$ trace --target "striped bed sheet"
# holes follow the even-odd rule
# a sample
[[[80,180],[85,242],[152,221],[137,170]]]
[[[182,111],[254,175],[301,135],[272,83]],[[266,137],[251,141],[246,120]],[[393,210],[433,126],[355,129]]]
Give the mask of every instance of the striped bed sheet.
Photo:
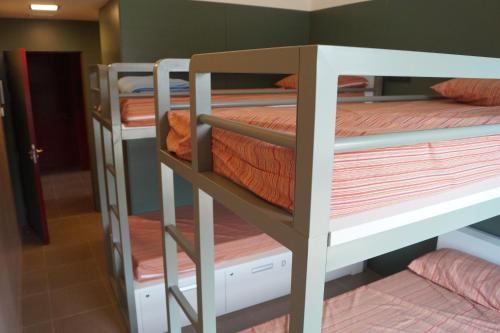
[[[127,98],[120,101],[121,115],[122,124],[127,127],[132,127],[151,126],[155,125],[155,103],[154,98]],[[278,99],[292,99],[296,97],[296,94],[273,94],[268,93],[264,94],[220,95],[213,95],[213,101],[225,102],[234,101],[263,100]],[[182,103],[189,103],[191,97],[181,96],[173,96],[170,101],[177,104]]]
[[[261,232],[255,227],[242,219],[219,204],[214,203],[214,213],[215,261],[217,265],[227,261],[267,252],[279,248],[280,244]],[[163,278],[164,270],[163,266],[162,231],[159,212],[129,216],[129,228],[131,241],[133,268],[135,281],[142,282]],[[192,206],[184,206],[176,209],[176,225],[187,239],[194,245],[194,227]],[[178,257],[178,269],[181,276],[193,273],[195,269],[194,264],[187,255],[179,250]]]
[[[445,141],[347,153],[339,153],[335,155],[330,214],[332,219],[452,189],[500,175],[500,136],[487,136],[467,139]],[[500,123],[500,107],[478,107],[446,100],[423,101],[339,104],[337,111],[337,136],[343,137],[439,128],[446,128]],[[214,128],[212,134],[213,165],[214,171],[228,178],[268,201],[289,211],[293,211],[294,185],[294,151],[220,129]],[[296,133],[296,107],[278,107],[251,107],[214,110],[214,114],[220,117],[288,133]],[[167,148],[182,159],[191,160],[190,121],[189,112],[181,110],[169,112],[168,119],[171,129],[167,138]]]
[[[467,332],[500,332],[500,312],[476,303],[415,274],[409,270],[401,272],[326,301],[323,308],[323,315],[322,332],[344,332],[348,333],[365,332]],[[289,317],[285,316],[276,319],[242,331],[242,333],[261,333],[265,332],[282,333],[287,332]]]
[[[120,101],[121,115],[122,124],[126,127],[134,127],[153,126],[155,123],[155,113],[154,98],[127,98]],[[287,94],[254,94],[232,95],[213,95],[213,101],[237,101],[258,100],[281,99],[292,99],[296,97],[296,94],[291,93]],[[183,97],[175,96],[171,98],[171,103],[189,103],[189,97]],[[350,97],[363,96],[364,92],[343,92],[338,96],[345,97]]]

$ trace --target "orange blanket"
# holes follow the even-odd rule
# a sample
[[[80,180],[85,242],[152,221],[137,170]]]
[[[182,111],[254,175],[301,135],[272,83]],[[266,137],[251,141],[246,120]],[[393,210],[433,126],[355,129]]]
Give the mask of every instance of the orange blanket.
[[[214,218],[215,254],[216,264],[252,255],[266,252],[281,247],[278,243],[266,235],[262,234],[258,229],[244,221],[221,205],[216,203],[214,207]],[[131,242],[133,266],[135,279],[140,282],[162,278],[163,272],[162,230],[159,213],[150,213],[139,216],[129,216],[129,223]],[[176,209],[176,225],[187,239],[194,245],[194,233],[193,212],[191,206],[185,206]],[[187,274],[195,271],[195,265],[184,252],[178,252],[178,264],[179,274]]]
[[[438,142],[349,153],[340,153],[335,156],[331,198],[331,218],[367,210],[450,189],[500,174],[500,135]],[[428,101],[351,104],[339,105],[337,119],[337,135],[341,137],[403,131],[467,126],[500,123],[500,107],[478,107],[441,100]],[[294,185],[294,151],[216,128],[213,131],[213,164],[215,172],[225,176],[268,201],[288,210],[293,211]],[[220,117],[295,134],[296,111],[294,107],[245,107],[247,108],[217,109],[213,113]],[[189,111],[172,111],[168,116],[171,127],[167,140],[168,149],[184,159],[191,159]]]
[[[439,286],[407,270],[324,302],[322,332],[344,332],[348,333],[383,332],[468,332],[472,333],[481,332],[500,332],[500,312],[483,306]],[[288,331],[288,317],[285,316],[240,332],[244,333],[284,333]]]

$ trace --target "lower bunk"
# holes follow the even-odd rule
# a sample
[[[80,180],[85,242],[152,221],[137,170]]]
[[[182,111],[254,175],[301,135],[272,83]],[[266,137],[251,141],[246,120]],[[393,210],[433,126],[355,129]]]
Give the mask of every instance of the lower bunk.
[[[437,251],[427,254],[413,261],[406,270],[328,300],[324,301],[322,332],[496,332],[500,331],[500,254],[500,239],[471,228],[466,228],[440,237]],[[243,333],[288,332],[288,315],[242,331]]]
[[[215,261],[216,311],[218,316],[226,314],[290,294],[291,282],[291,253],[278,243],[216,202],[214,208]],[[167,326],[163,259],[162,228],[159,213],[149,213],[138,216],[129,216],[128,220],[130,235],[134,277],[134,291],[139,332],[147,333],[167,331]],[[196,307],[196,288],[195,265],[184,252],[178,252],[179,287],[191,304]],[[191,243],[194,238],[193,206],[184,206],[176,209],[176,225]],[[343,276],[360,273],[364,267],[364,263],[357,263],[329,273],[326,280],[332,280]],[[190,325],[188,318],[182,317],[182,326]]]

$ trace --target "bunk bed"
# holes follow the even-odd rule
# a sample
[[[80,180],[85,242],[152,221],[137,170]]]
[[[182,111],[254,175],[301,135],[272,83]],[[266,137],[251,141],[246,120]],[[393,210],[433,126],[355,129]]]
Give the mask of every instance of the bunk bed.
[[[165,331],[167,326],[166,320],[163,275],[162,235],[159,214],[129,215],[127,201],[125,166],[123,147],[126,141],[155,137],[155,94],[146,87],[122,89],[123,85],[133,86],[130,79],[135,76],[144,81],[153,70],[153,64],[139,63],[131,64],[121,63],[107,66],[101,65],[91,66],[90,81],[94,108],[93,125],[102,221],[109,273],[115,294],[133,332]],[[290,254],[272,239],[264,235],[256,228],[242,221],[238,216],[219,205],[216,210],[217,272],[217,281],[220,292],[218,298],[218,314],[226,313],[284,295],[289,292]],[[217,106],[264,105],[294,104],[296,92],[292,89],[240,89],[236,90],[214,90],[213,104]],[[191,302],[196,302],[195,283],[193,264],[185,253],[179,253],[182,275],[180,284],[183,291],[190,296]],[[159,99],[169,96],[164,101],[169,109],[186,109],[189,105],[189,92],[172,90],[170,77]],[[176,208],[172,201],[172,209],[176,211],[177,223],[182,231],[194,238],[192,209],[188,207]],[[248,278],[257,280],[256,275],[263,282],[254,284],[254,288],[246,288],[242,298],[232,302],[226,302],[226,291],[237,294]],[[361,262],[331,273],[330,279],[343,275],[353,274],[363,270]],[[189,59],[170,60],[177,72],[188,72]],[[347,89],[349,93],[374,93],[374,81],[361,90]],[[262,244],[258,252],[253,251],[251,246],[256,243]],[[121,82],[122,78],[128,79],[126,85]],[[187,325],[189,321],[185,318],[182,322]]]
[[[368,116],[363,108],[399,109],[405,104],[417,109],[427,107],[426,111],[453,106],[461,110],[451,110],[469,116],[479,108],[464,110],[455,102],[438,100],[433,96],[377,96],[337,100],[338,76],[345,75],[500,79],[500,61],[495,59],[402,51],[326,46],[304,46],[198,55],[193,56],[190,67],[191,111],[182,113],[169,109],[159,101],[157,117],[158,154],[161,167],[166,256],[165,270],[168,308],[169,332],[180,332],[179,320],[182,309],[198,332],[215,332],[212,200],[217,201],[255,225],[292,252],[292,285],[290,319],[290,332],[321,332],[324,284],[327,272],[491,218],[500,214],[500,170],[498,166],[500,123],[498,108],[490,108],[488,117],[465,124],[420,124],[426,120],[421,119],[408,128],[388,126],[388,130],[367,131],[355,127],[365,122],[351,122],[351,132],[339,134],[342,113],[362,118]],[[463,160],[473,149],[480,149],[482,153],[466,160],[465,165],[483,157],[493,157],[491,161],[479,160],[486,168],[467,173],[466,180],[447,181],[448,168],[427,177],[444,175],[443,186],[436,188],[418,187],[429,182],[414,181],[410,186],[417,186],[418,196],[395,192],[396,200],[387,199],[359,208],[351,208],[336,214],[336,205],[343,203],[335,199],[333,184],[342,174],[335,169],[333,161],[345,162],[345,156],[354,155],[356,160],[365,153],[378,153],[378,159],[383,160],[403,149],[425,149],[425,156],[439,156],[439,147],[447,146],[443,154],[461,152],[456,159]],[[296,120],[292,110],[281,109],[286,123],[276,126],[277,117],[270,119],[255,118],[259,110],[241,108],[218,110],[211,104],[211,73],[296,74],[299,78]],[[216,160],[228,152],[231,158],[243,160],[270,149],[274,160],[261,153],[259,167],[274,163],[285,169],[291,165],[294,172],[287,170],[289,202],[280,201],[281,196],[273,196],[276,183],[261,181],[258,185],[269,190],[270,194],[247,182],[240,175],[226,171]],[[174,197],[171,188],[173,171],[181,175],[193,184],[196,243],[192,246],[173,230],[175,220],[168,203]],[[197,269],[197,311],[187,300],[177,285],[176,259],[169,250],[178,245],[191,255]],[[189,133],[181,139],[188,141],[181,153],[168,143],[169,134],[188,128]],[[158,63],[155,69],[158,82],[163,82],[168,69],[166,64]],[[401,114],[393,114],[392,123],[406,123]],[[238,153],[239,147],[248,148],[250,154]],[[464,150],[452,144],[458,142],[469,147]],[[249,119],[238,114],[251,112]],[[398,169],[395,163],[385,169]],[[345,106],[336,102],[357,103]],[[260,112],[267,116],[272,112]]]

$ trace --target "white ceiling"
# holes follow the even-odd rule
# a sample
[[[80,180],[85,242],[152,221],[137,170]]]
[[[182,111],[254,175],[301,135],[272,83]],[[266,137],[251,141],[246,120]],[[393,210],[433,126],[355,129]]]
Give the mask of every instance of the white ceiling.
[[[85,20],[89,21],[94,20],[98,20],[98,16],[99,8],[103,6],[108,0],[0,0],[0,17],[25,18],[44,18],[57,19],[80,20]],[[30,3],[43,4],[58,4],[60,7],[58,11],[54,13],[44,12],[32,12],[29,7]]]
[[[196,0],[199,1],[203,1],[216,2],[237,4],[259,6],[289,9],[307,11],[312,11],[355,3],[359,2],[370,1],[368,0]]]

